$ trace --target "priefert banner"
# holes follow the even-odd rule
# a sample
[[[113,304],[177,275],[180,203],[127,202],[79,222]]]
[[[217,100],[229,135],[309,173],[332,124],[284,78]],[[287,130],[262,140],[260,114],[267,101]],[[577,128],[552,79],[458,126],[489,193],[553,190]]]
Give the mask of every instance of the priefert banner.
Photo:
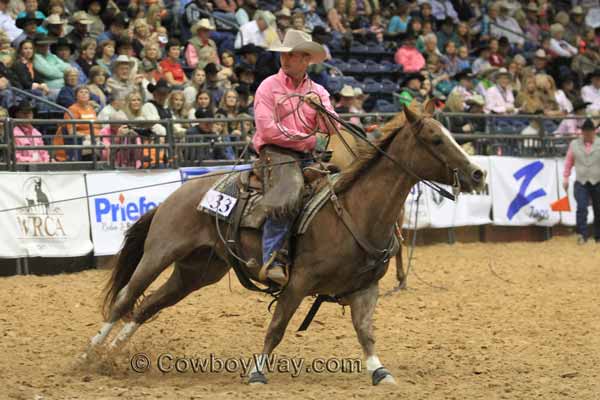
[[[98,256],[115,254],[120,250],[125,233],[129,227],[139,219],[143,214],[156,207],[181,185],[179,170],[165,171],[113,172],[86,174],[89,197],[90,220],[94,250],[94,254]],[[145,188],[133,189],[149,185]]]

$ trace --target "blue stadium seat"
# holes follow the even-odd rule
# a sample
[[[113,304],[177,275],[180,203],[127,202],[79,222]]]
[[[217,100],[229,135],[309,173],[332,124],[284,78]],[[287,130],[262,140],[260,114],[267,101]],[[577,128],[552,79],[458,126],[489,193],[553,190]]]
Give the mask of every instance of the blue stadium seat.
[[[391,80],[389,79],[383,79],[381,80],[382,88],[382,92],[386,94],[390,94],[399,91],[399,85]]]
[[[366,71],[366,65],[362,62],[358,60],[354,59],[350,59],[348,62],[349,68],[349,73],[362,73]]]
[[[364,63],[367,72],[376,73],[383,73],[390,72],[387,65],[379,62],[377,62],[371,59],[367,59]]]
[[[376,42],[370,42],[366,44],[368,53],[385,53],[386,51],[384,46],[383,45],[383,44]]]
[[[353,53],[368,53],[369,51],[369,47],[366,45],[358,43],[353,43],[351,47],[350,48],[350,52]]]
[[[330,77],[328,81],[327,88],[330,93],[335,93],[339,92],[342,88],[344,84],[343,77]]]
[[[363,81],[364,87],[364,92],[370,94],[374,94],[382,92],[382,87],[381,83],[380,83],[375,80],[371,78],[367,78]]]
[[[375,104],[375,107],[374,111],[377,112],[399,112],[400,108],[398,104],[390,102],[386,100],[382,99],[378,99]]]

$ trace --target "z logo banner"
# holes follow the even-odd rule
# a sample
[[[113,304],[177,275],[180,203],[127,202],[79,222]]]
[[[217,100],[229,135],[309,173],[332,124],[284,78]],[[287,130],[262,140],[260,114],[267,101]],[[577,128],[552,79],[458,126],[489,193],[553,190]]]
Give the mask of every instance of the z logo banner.
[[[534,177],[545,167],[541,161],[536,161],[525,166],[519,170],[513,175],[516,181],[518,181],[523,178],[518,194],[513,200],[508,208],[507,215],[508,219],[510,220],[524,207],[536,199],[545,196],[546,194],[545,190],[541,188],[527,195],[526,193],[529,186]]]

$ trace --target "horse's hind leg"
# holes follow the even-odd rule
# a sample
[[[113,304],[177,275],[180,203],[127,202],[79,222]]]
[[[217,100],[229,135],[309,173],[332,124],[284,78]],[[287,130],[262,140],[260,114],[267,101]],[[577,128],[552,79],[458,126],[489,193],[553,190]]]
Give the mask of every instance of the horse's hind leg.
[[[396,382],[390,372],[384,368],[375,352],[375,341],[372,330],[372,317],[377,303],[378,293],[378,285],[375,283],[365,289],[348,296],[351,310],[352,321],[358,337],[358,339],[366,357],[367,371],[371,375],[373,384],[376,385],[382,382],[395,384]]]
[[[191,293],[202,287],[218,282],[229,269],[228,265],[215,256],[211,256],[209,250],[198,250],[183,260],[176,262],[173,272],[167,281],[156,291],[150,294],[134,311],[132,320],[125,325],[111,344],[113,348],[121,345],[130,338],[133,334],[142,324],[164,308],[174,305]],[[202,265],[210,259],[210,264]]]

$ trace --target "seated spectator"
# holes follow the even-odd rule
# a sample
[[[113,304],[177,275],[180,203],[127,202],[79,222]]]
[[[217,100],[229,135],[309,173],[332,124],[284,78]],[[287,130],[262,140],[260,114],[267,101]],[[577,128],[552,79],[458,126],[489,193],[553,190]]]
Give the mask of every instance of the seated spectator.
[[[522,82],[524,78],[524,68],[527,63],[525,59],[521,54],[517,54],[510,62],[507,69],[511,74],[513,78],[513,90],[518,93],[522,87]]]
[[[561,111],[566,114],[573,112],[573,102],[579,97],[575,91],[575,79],[572,73],[566,72],[561,74],[559,77],[560,88],[556,92],[555,98],[558,105]]]
[[[458,58],[457,63],[459,72],[466,69],[471,69],[471,60],[469,56],[469,52],[467,47],[465,46],[461,46],[458,50]]]
[[[184,85],[188,80],[179,60],[181,53],[181,43],[177,40],[171,40],[166,47],[166,57],[159,63],[165,80],[171,85],[179,87]]]
[[[505,2],[501,2],[499,6],[499,15],[495,20],[495,24],[491,24],[490,31],[491,35],[496,38],[507,37],[508,41],[514,46],[518,48],[523,48],[525,43],[523,31],[518,23],[509,13],[510,11]]]
[[[297,11],[292,14],[291,23],[292,30],[293,29],[295,29],[303,32],[310,33],[307,29],[306,26],[305,17],[303,13],[299,11]]]
[[[24,6],[24,10],[20,11],[16,16],[17,21],[22,18],[26,17],[27,14],[34,14],[37,18],[42,20],[42,21],[46,19],[46,15],[39,9],[39,4],[37,0],[27,0],[23,2]],[[41,26],[37,26],[36,29],[37,32],[43,34],[48,34],[47,30]]]
[[[441,28],[437,34],[437,45],[439,51],[444,51],[448,42],[454,42],[455,46],[460,46],[461,42],[456,33],[455,30],[454,20],[448,16],[442,23]]]
[[[236,118],[239,113],[239,106],[238,93],[233,89],[228,89],[224,91],[224,92],[220,102],[217,110],[217,114],[220,114],[227,118]],[[233,123],[228,123],[227,132],[233,130]]]
[[[171,119],[172,115],[167,107],[167,101],[172,89],[166,79],[160,79],[155,85],[153,84],[148,85],[148,91],[152,94],[153,99],[143,105],[142,110],[141,109],[144,120],[153,121]],[[153,133],[158,136],[166,136],[166,128],[159,123],[157,123],[152,128]]]
[[[73,68],[68,68],[64,73],[64,84],[57,96],[56,102],[63,107],[68,108],[76,102],[76,97],[75,90],[78,86],[79,78],[79,71]]]
[[[232,83],[237,83],[237,77],[234,72],[235,58],[233,52],[226,50],[221,53],[221,61],[219,70],[218,74],[219,80],[228,80]]]
[[[34,12],[28,12],[30,13],[21,14],[22,16],[17,18],[16,23],[17,27],[24,31],[12,42],[13,47],[18,47],[22,41],[28,39],[32,41],[37,31],[37,28],[41,26],[45,18],[39,16]]]
[[[50,14],[48,18],[43,23],[48,31],[48,36],[49,38],[58,40],[60,38],[64,38],[66,34],[66,29],[67,21],[60,16],[62,15],[56,14]]]
[[[235,17],[238,25],[240,26],[250,21],[252,17],[258,8],[257,4],[257,0],[238,0],[237,3],[238,7],[235,13]]]
[[[39,93],[45,96],[49,94],[48,87],[45,83],[44,84],[36,72],[33,66],[34,54],[34,45],[32,40],[25,40],[20,43],[18,50],[18,59],[16,59],[12,67],[19,82],[20,87],[26,90],[30,90],[39,91]]]
[[[202,90],[197,94],[194,106],[189,111],[188,115],[188,119],[194,120],[197,119],[196,114],[208,112],[213,113],[213,104],[211,96],[208,91]],[[197,125],[194,122],[193,126]]]
[[[206,76],[206,89],[211,95],[212,99],[215,104],[218,104],[223,94],[223,81],[219,79],[218,72],[218,67],[213,63],[209,63],[204,69]],[[245,69],[243,71],[237,68],[236,68],[235,72],[239,77],[241,82],[245,82],[243,79],[247,73],[248,67],[242,67]],[[252,78],[254,81],[254,76],[252,73]]]
[[[581,128],[585,118],[576,119],[572,118],[564,118],[561,122],[558,127],[554,132],[555,135],[568,136],[573,136],[581,134]],[[575,116],[582,117],[586,116],[587,112],[587,107],[591,104],[581,100],[576,100],[573,104],[573,109],[569,116]]]
[[[109,30],[102,33],[96,38],[98,43],[101,43],[107,40],[111,40],[115,42],[121,37],[122,37],[129,24],[129,18],[125,13],[121,12],[114,16],[111,20],[109,26]]]
[[[405,0],[400,0],[396,8],[393,12],[394,14],[390,20],[388,24],[387,31],[388,34],[395,35],[406,32],[408,28],[408,25],[411,19],[409,15],[409,3]]]
[[[216,113],[214,117],[218,120],[213,123],[213,134],[219,136],[214,140],[218,143],[230,143],[231,139],[229,136],[230,133],[228,129],[229,124],[223,121],[218,121],[226,118],[223,114]],[[220,153],[223,154],[216,159],[234,160],[236,156],[232,146],[228,146],[221,147]]]
[[[115,40],[107,39],[99,43],[98,56],[96,59],[96,64],[103,68],[110,77],[112,61],[113,63],[115,56]]]
[[[127,93],[122,92],[118,91],[114,91],[107,94],[107,104],[98,114],[98,120],[103,121],[107,121],[111,120],[111,116],[118,111],[125,111],[126,103],[126,97]],[[103,129],[110,125],[104,124]]]
[[[536,76],[528,76],[523,83],[521,91],[519,92],[515,101],[515,106],[525,113],[534,113],[536,110],[543,109],[543,104],[540,93],[537,87],[536,80]]]
[[[585,38],[582,43],[583,43],[577,55],[573,59],[571,65],[572,70],[577,74],[579,78],[582,78],[593,72],[593,71],[600,62],[600,48],[597,43],[595,29],[587,29]]]
[[[448,19],[453,23],[458,21],[458,15],[451,1],[447,0],[426,0],[431,6],[431,14],[439,23]]]
[[[489,57],[489,61],[492,66],[496,67],[500,67],[504,66],[505,62],[504,55],[500,51],[499,40],[494,38],[490,40],[489,45],[490,52]]]
[[[153,34],[151,27],[148,24],[145,19],[136,19],[133,25],[133,35],[132,44],[135,55],[139,58],[141,58],[141,53],[144,48],[152,43],[158,44],[158,39],[156,34]]]
[[[403,66],[403,72],[410,73],[417,72],[425,67],[425,59],[421,53],[416,48],[416,40],[415,36],[411,34],[407,34],[404,39],[401,47],[396,52],[394,59],[396,63]]]
[[[82,8],[87,12],[89,17],[93,22],[89,27],[89,35],[94,39],[104,32],[105,26],[102,20],[101,16],[105,11],[108,2],[105,0],[85,0],[82,5]]]
[[[241,26],[235,40],[235,48],[238,49],[247,44],[251,43],[257,46],[267,48],[271,46],[277,38],[277,34],[272,26],[275,22],[275,17],[271,12],[262,10],[256,12],[253,20]]]
[[[427,58],[427,71],[431,81],[434,92],[447,96],[450,92],[454,86],[450,79],[450,76],[443,65],[440,57],[434,55]]]
[[[542,102],[542,107],[541,109],[544,115],[549,116],[561,116],[565,114],[560,108],[556,100],[556,85],[554,79],[550,75],[544,74],[539,74],[535,76],[537,90],[539,91]]]
[[[90,91],[91,95],[96,97],[99,101],[99,109],[102,109],[107,103],[107,90],[106,83],[108,75],[104,69],[100,66],[96,65],[91,68],[89,72],[89,80],[87,86]]]
[[[542,49],[538,49],[535,53],[533,58],[533,62],[531,66],[526,67],[523,72],[523,76],[530,75],[535,75],[541,73],[547,73],[547,66],[549,58],[546,52]]]
[[[519,110],[515,108],[515,100],[512,91],[510,73],[504,68],[502,68],[495,73],[495,80],[496,84],[487,90],[485,98],[486,102],[484,110],[486,113],[505,114],[514,114]]]
[[[578,54],[578,49],[567,42],[563,38],[564,33],[565,29],[561,24],[557,23],[551,26],[550,31],[551,36],[550,43],[550,48],[552,55],[556,57],[560,57],[571,58]]]
[[[136,76],[135,81],[130,78],[132,69],[135,63],[129,56],[121,55],[114,60],[112,67],[112,73],[110,77],[107,81],[107,88],[109,93],[116,90],[123,93],[127,93],[133,90],[138,90],[141,94],[143,91],[141,84],[144,76]]]
[[[68,107],[69,111],[73,114],[73,118],[79,120],[87,120],[94,121],[97,119],[97,115],[91,103],[90,94],[89,89],[85,86],[78,86],[75,90],[75,103]],[[89,146],[92,145],[91,138],[91,133],[92,125],[87,123],[82,123],[73,125],[74,124],[67,124],[66,127],[67,132],[71,135],[84,136],[81,144]],[[81,161],[91,161],[93,152],[92,149],[83,149],[81,152]],[[100,127],[94,125],[94,129],[96,133],[100,133]],[[70,119],[69,113],[65,113],[64,118],[66,120]]]
[[[307,29],[311,32],[313,31],[315,27],[319,26],[323,28],[327,28],[327,24],[321,17],[317,12],[317,0],[309,0],[308,3],[308,10],[306,13],[306,25]]]
[[[192,27],[192,32],[193,36],[189,41],[185,51],[185,59],[188,66],[192,68],[199,68],[203,69],[208,63],[212,63],[219,64],[219,58],[217,48],[217,46],[214,41],[209,38],[211,32],[215,30],[215,26],[211,24],[209,19],[203,18]]]
[[[480,71],[491,68],[492,66],[489,60],[490,54],[491,54],[491,50],[488,44],[483,43],[480,47],[476,49],[475,53],[477,57],[472,64],[472,69],[475,74],[478,74]]]
[[[289,9],[283,8],[275,13],[276,20],[275,27],[279,40],[283,41],[286,32],[291,26],[291,13]]]
[[[115,167],[131,167],[140,168],[142,164],[141,160],[142,156],[140,150],[132,148],[118,149],[111,148],[112,145],[120,145],[135,144],[140,145],[141,141],[136,131],[127,125],[122,123],[128,119],[126,113],[122,111],[116,111],[110,115],[110,122],[120,122],[105,125],[100,131],[99,135],[105,148],[102,152],[102,160],[111,160],[111,153],[113,153],[114,163]]]
[[[186,106],[184,92],[180,90],[174,90],[170,95],[168,99],[168,108],[171,114],[173,120],[184,120],[188,119],[189,111],[189,107]],[[178,122],[173,124],[173,134],[176,140],[180,142],[184,141],[185,135],[186,130],[190,128],[189,123]]]
[[[57,42],[51,45],[51,49],[52,53],[56,54],[62,61],[69,64],[71,68],[77,69],[79,73],[79,84],[83,84],[87,81],[87,77],[85,76],[83,71],[78,63],[73,60],[72,56],[76,49],[74,45],[65,38],[59,38]]]
[[[0,29],[7,33],[7,34],[11,42],[21,35],[22,30],[16,26],[15,20],[13,18],[8,12],[10,0],[0,0]]]
[[[206,90],[206,74],[204,70],[198,67],[192,74],[192,78],[185,86],[183,91],[185,98],[185,103],[187,107],[191,107],[194,103],[199,92]]]
[[[438,48],[438,41],[437,36],[433,33],[428,33],[423,38],[423,48],[421,52],[426,59],[430,56],[433,55],[441,57],[443,55]]]
[[[583,38],[585,35],[587,27],[585,22],[585,18],[586,14],[583,8],[579,4],[570,10],[570,23],[564,27],[566,28],[565,36],[565,40],[570,43],[577,44],[581,38]]]
[[[349,85],[344,85],[340,92],[338,94],[339,98],[335,105],[335,112],[339,114],[345,114],[350,112],[350,108],[354,101],[354,89]]]
[[[459,41],[457,45],[458,48],[463,47],[463,46],[467,48],[467,52],[471,48],[472,44],[472,40],[469,26],[467,22],[462,21],[458,23],[456,30],[456,35]]]
[[[591,83],[581,88],[581,97],[583,101],[590,103],[588,107],[588,111],[594,115],[600,115],[600,69],[597,69],[588,76],[589,82]]]
[[[67,40],[71,42],[75,47],[75,49],[80,49],[82,42],[86,37],[90,37],[89,26],[95,22],[90,18],[86,11],[76,11],[71,18],[71,22],[73,26],[73,30],[66,36]]]
[[[402,105],[406,107],[410,105],[413,100],[415,100],[421,104],[425,99],[420,90],[423,82],[425,78],[422,73],[415,73],[408,74],[404,77],[403,86],[400,91],[399,100]]]
[[[528,3],[525,9],[526,15],[526,23],[525,27],[524,32],[529,42],[536,43],[539,39],[541,35],[542,30],[539,22],[539,18],[538,14],[539,10],[538,5],[532,1]]]
[[[80,55],[76,62],[79,65],[80,69],[83,73],[84,78],[87,80],[89,77],[90,69],[96,65],[95,59],[97,46],[95,39],[91,38],[85,38],[82,42],[80,50]]]
[[[457,53],[457,49],[455,43],[449,40],[446,44],[444,55],[445,55],[445,71],[451,76],[452,76],[458,73],[460,69],[459,66],[459,59]]]
[[[471,98],[475,93],[473,92],[474,86],[473,82],[474,76],[470,69],[465,69],[453,76],[453,80],[457,82],[457,83],[452,90],[451,94],[454,93],[458,93],[462,100],[465,105],[469,98]]]
[[[14,126],[13,134],[15,146],[29,146],[33,147],[45,145],[40,132],[29,123],[20,123]],[[49,163],[50,159],[48,151],[44,150],[33,150],[16,150],[15,153],[17,163]],[[9,114],[11,118],[32,120],[34,116],[32,104],[23,101],[9,108]]]
[[[232,151],[227,151],[231,147],[214,146],[203,148],[194,148],[188,149],[186,159],[192,159],[200,161],[205,160],[231,160],[235,158],[235,156]],[[215,138],[213,122],[205,121],[199,121],[197,125],[189,129],[186,134],[186,143],[215,143],[223,141],[223,137]],[[195,116],[198,119],[211,119],[215,118],[215,114],[209,109],[201,109],[196,111]]]
[[[144,47],[141,53],[141,69],[148,74],[146,77],[149,82],[157,82],[162,76],[162,69],[159,64],[161,56],[161,52],[159,44],[155,42],[153,42]]]
[[[51,98],[56,98],[58,92],[64,85],[64,72],[71,67],[69,64],[63,61],[55,55],[49,52],[49,45],[54,42],[43,35],[38,34],[34,40],[35,50],[34,60],[33,64],[35,73],[38,75],[40,80],[48,86]]]
[[[349,31],[344,22],[342,17],[335,8],[331,8],[327,13],[327,17],[328,23],[331,28],[334,37],[340,37],[348,33]]]

